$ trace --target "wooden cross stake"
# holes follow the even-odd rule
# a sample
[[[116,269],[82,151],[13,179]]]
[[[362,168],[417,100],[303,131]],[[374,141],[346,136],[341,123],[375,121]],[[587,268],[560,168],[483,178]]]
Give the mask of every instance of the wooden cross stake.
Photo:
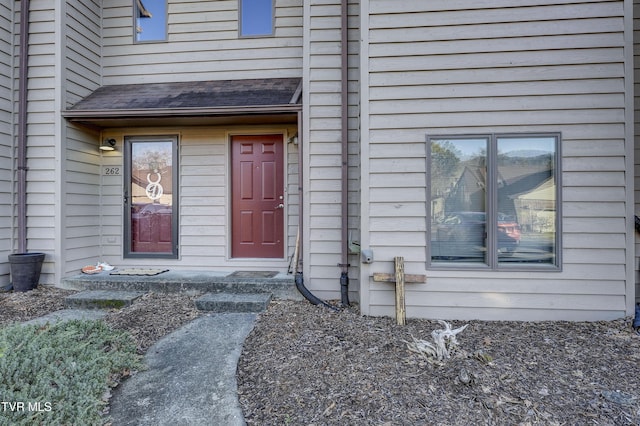
[[[404,283],[426,283],[426,275],[404,274],[404,257],[394,257],[395,269],[395,274],[381,273],[373,273],[373,280],[377,282],[395,282],[396,314],[397,325],[406,325],[405,294]]]
[[[395,282],[396,290],[395,288],[396,304],[396,319],[398,325],[406,325],[405,293],[404,286],[405,282],[404,269],[404,261],[403,257],[394,257],[395,269]]]

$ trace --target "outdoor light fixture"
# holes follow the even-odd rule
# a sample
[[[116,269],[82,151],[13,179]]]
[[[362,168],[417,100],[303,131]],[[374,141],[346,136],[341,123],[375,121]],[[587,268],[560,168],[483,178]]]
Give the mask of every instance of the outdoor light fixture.
[[[105,151],[113,151],[115,150],[116,140],[112,138],[110,138],[104,140],[100,147],[100,150]]]

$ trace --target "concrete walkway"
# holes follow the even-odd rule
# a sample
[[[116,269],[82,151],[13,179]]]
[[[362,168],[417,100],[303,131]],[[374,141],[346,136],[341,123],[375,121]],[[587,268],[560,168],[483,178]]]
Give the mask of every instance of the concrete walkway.
[[[232,426],[245,424],[237,396],[236,369],[244,341],[255,324],[256,313],[227,313],[202,316],[162,339],[148,350],[145,359],[148,369],[128,379],[117,388],[110,402],[113,425],[186,425],[190,426],[207,425],[219,425]]]
[[[127,425],[180,426],[218,425],[233,426],[245,424],[237,396],[236,367],[246,338],[255,325],[257,313],[216,313],[203,315],[163,338],[149,348],[145,356],[145,363],[148,368],[127,379],[116,388],[110,402],[110,415],[113,426]],[[64,309],[30,321],[28,323],[43,323],[78,319],[95,320],[103,318],[107,311],[95,309]]]

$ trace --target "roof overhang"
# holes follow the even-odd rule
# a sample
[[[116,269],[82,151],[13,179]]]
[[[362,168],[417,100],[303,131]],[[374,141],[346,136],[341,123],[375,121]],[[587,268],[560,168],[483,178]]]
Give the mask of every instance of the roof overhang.
[[[301,80],[297,78],[281,78],[279,79],[261,79],[140,84],[103,86],[61,114],[66,120],[82,125],[100,128],[137,126],[156,126],[238,124],[297,123],[297,114],[302,110],[301,99]]]

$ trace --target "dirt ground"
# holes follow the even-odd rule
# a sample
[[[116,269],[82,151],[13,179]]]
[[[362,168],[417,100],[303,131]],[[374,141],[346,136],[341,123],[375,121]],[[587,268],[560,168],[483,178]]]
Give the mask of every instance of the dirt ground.
[[[452,322],[453,329],[469,324],[457,337],[458,345],[449,358],[439,363],[409,349],[408,344],[417,340],[432,341],[431,332],[444,326],[435,321],[409,319],[406,326],[397,326],[392,318],[361,317],[356,307],[336,312],[304,302],[276,301],[258,319],[255,327],[246,340],[237,371],[239,397],[247,423],[253,425],[465,425],[473,424],[517,425],[640,425],[640,337],[631,329],[631,319],[603,322]],[[110,313],[106,320],[114,327],[131,331],[142,353],[158,339],[200,315],[189,296],[149,294],[130,307]],[[63,308],[62,297],[73,292],[56,289],[40,288],[29,293],[0,293],[0,326],[29,319]]]

